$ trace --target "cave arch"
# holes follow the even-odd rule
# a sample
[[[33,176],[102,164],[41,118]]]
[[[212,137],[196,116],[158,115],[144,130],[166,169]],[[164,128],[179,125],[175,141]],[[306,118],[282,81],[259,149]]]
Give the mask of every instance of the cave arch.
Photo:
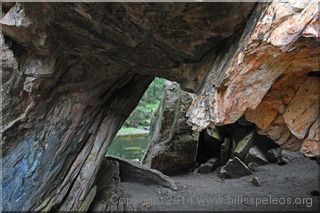
[[[261,133],[266,134],[288,149],[301,149],[310,156],[318,156],[316,138],[318,115],[314,109],[308,118],[301,111],[300,116],[303,128],[290,119],[293,115],[283,109],[290,106],[291,102],[308,100],[304,107],[316,108],[317,91],[313,90],[309,96],[294,97],[297,91],[304,95],[309,85],[315,85],[319,82],[307,74],[312,71],[318,71],[318,32],[314,30],[317,22],[317,5],[309,1],[305,5],[269,3],[154,3],[19,3],[3,6],[1,43],[2,42],[2,125],[3,201],[5,210],[78,210],[91,188],[105,152],[119,128],[136,105],[149,84],[155,76],[179,82],[185,90],[196,92],[197,96],[189,111],[190,123],[199,131],[209,125],[232,123],[244,114],[261,128]],[[292,95],[284,100],[285,105],[270,109],[270,96],[291,86],[294,82]],[[293,9],[285,12],[292,15],[290,19],[281,19],[283,8],[288,7]],[[277,19],[270,23],[265,20],[276,15]],[[291,23],[294,18],[300,21]]]

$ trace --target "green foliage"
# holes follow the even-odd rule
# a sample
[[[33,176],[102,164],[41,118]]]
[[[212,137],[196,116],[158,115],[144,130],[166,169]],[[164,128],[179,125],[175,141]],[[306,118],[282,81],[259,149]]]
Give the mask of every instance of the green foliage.
[[[150,123],[150,119],[153,112],[158,106],[162,98],[163,94],[163,88],[165,84],[166,80],[164,79],[159,78],[155,78],[146,91],[135,110],[134,110],[125,122],[122,128],[120,129],[131,128],[137,128],[144,129],[145,127],[149,127]]]

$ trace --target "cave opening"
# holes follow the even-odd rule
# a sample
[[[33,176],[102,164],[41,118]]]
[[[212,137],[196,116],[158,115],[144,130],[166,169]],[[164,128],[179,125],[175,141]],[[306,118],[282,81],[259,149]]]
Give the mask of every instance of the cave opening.
[[[225,166],[230,159],[237,157],[249,167],[253,164],[249,164],[251,161],[258,164],[263,164],[261,160],[266,160],[273,161],[270,150],[279,150],[280,146],[272,140],[266,136],[258,134],[256,125],[247,121],[243,115],[236,123],[219,126],[212,126],[205,129],[200,132],[196,160],[196,168],[198,165],[200,173],[206,173],[214,171],[220,167]]]
[[[153,131],[153,123],[156,118],[159,111],[159,106],[163,96],[163,89],[166,82],[166,79],[156,77],[149,86],[140,100],[139,103],[126,120],[118,132],[108,150],[106,155],[116,156],[135,161],[140,162],[147,148],[150,141],[149,133]]]
[[[301,4],[297,1],[264,3],[220,3],[138,4],[117,2],[112,4],[78,3],[64,4],[2,3],[2,28],[3,84],[2,102],[3,112],[2,144],[5,148],[1,158],[3,163],[3,210],[8,211],[87,211],[89,207],[91,211],[172,210],[216,210],[243,210],[310,210],[314,210],[319,199],[311,199],[310,195],[319,197],[319,191],[310,191],[318,186],[318,167],[300,153],[291,153],[284,150],[300,151],[307,156],[316,156],[319,164],[318,91],[319,76],[318,57],[317,6],[310,2]],[[150,131],[150,142],[143,155],[144,147],[127,146],[125,151],[133,151],[143,156],[140,164],[124,159],[105,155],[114,137],[124,122],[123,130],[128,131],[132,128],[141,131]],[[154,120],[131,118],[148,114],[151,103],[136,108],[139,112],[126,120],[155,76],[161,76],[180,84],[168,83],[169,89]],[[269,193],[280,199],[296,197],[300,199],[298,206],[287,204],[262,206],[236,201],[229,203],[229,196],[242,195],[246,198],[264,199]],[[243,113],[261,129],[243,120],[234,121]],[[274,139],[281,147],[265,141],[269,139],[257,133],[265,134]],[[224,198],[225,206],[208,199],[217,197]],[[205,128],[209,122],[230,125]],[[132,207],[132,201],[135,197],[138,202]],[[193,91],[195,95],[183,91]]]

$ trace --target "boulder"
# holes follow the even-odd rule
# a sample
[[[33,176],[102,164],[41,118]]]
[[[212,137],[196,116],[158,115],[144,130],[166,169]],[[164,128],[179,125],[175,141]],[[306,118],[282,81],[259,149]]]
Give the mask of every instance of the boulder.
[[[261,186],[262,182],[262,180],[261,179],[257,177],[253,177],[251,182],[252,182],[253,185],[257,186]]]
[[[249,168],[254,172],[258,171],[259,164],[258,164],[255,162],[249,162],[248,164],[248,168]]]
[[[219,169],[218,174],[219,178],[222,179],[226,179],[230,178],[230,175],[226,170],[224,166],[223,166]]]
[[[201,164],[199,168],[199,173],[204,173],[202,174],[206,173],[210,173],[212,170],[213,164],[209,163],[204,163],[206,164]]]
[[[280,165],[286,165],[289,161],[289,160],[283,157],[281,157],[277,159],[277,164]]]
[[[165,87],[164,86],[163,98],[160,104],[157,114],[152,122],[153,126],[151,128],[152,130],[149,137],[151,140],[145,153],[142,159],[142,164],[153,169],[156,169],[166,174],[173,174],[187,171],[195,165],[196,161],[199,137],[199,133],[193,130],[188,126],[187,121],[186,113],[192,101],[192,95],[181,90],[178,83],[167,81]]]
[[[159,171],[154,169],[151,169],[138,163],[123,158],[112,156],[107,156],[106,159],[109,160],[115,161],[119,163],[120,177],[122,181],[135,181],[144,183],[148,183],[149,182],[158,184],[165,187],[168,187],[174,190],[178,190],[173,180]]]
[[[272,149],[268,150],[267,154],[267,158],[269,161],[270,162],[274,163],[278,161],[279,157],[280,159],[282,155],[282,149],[280,148],[274,148],[276,149]]]
[[[217,168],[218,168],[219,162],[218,164],[218,159],[216,158],[212,158],[210,159],[205,163],[200,165],[199,168],[199,172],[202,173],[209,173],[213,171]]]
[[[250,131],[242,140],[240,140],[236,147],[235,151],[233,152],[233,156],[236,156],[241,159],[245,159],[244,158],[248,152],[251,146],[252,146],[254,131]]]
[[[230,159],[224,167],[224,168],[230,176],[232,178],[238,178],[244,176],[246,176],[252,174],[252,171],[237,157],[232,158],[234,159]]]
[[[258,163],[256,164],[261,165],[268,164],[268,161],[266,157],[262,151],[256,146],[254,146],[250,148],[248,153],[245,158],[244,162],[248,165],[248,163],[253,162]]]

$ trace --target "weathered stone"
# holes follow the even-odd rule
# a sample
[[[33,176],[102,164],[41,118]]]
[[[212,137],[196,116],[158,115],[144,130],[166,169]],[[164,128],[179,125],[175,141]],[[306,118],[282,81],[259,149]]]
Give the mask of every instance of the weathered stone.
[[[259,170],[258,169],[259,165],[255,162],[249,162],[248,164],[248,168],[249,168],[253,171],[255,172]]]
[[[251,182],[252,182],[253,185],[257,186],[261,186],[262,182],[260,178],[256,177],[253,177]]]
[[[280,165],[286,165],[288,163],[288,159],[281,157],[277,159],[277,164]]]
[[[214,127],[216,126],[213,126],[206,128],[206,131],[208,135],[218,140],[219,141],[223,141],[224,137],[223,132],[223,128],[222,128],[218,126]]]
[[[201,164],[199,167],[199,173],[204,173],[202,174],[209,173],[212,171],[213,164],[209,163],[204,163],[206,164]]]
[[[224,166],[222,166],[219,171],[218,175],[220,179],[226,179],[230,178],[230,177],[229,173],[225,170]]]
[[[148,168],[138,163],[118,157],[112,156],[107,156],[106,159],[109,160],[117,161],[119,164],[120,172],[120,176],[121,180],[125,181],[128,180],[133,180],[142,182],[146,183],[148,182],[152,182],[156,183],[165,187],[169,187],[174,190],[178,189],[177,188],[175,184],[170,178],[159,171],[157,170]]]
[[[236,156],[241,159],[244,159],[249,150],[252,145],[254,133],[254,131],[252,131],[246,135],[242,140],[240,140],[236,147],[235,151],[232,153],[232,157]]]
[[[81,211],[79,212],[83,211],[87,212],[88,211],[92,201],[93,201],[94,198],[96,194],[97,188],[97,187],[95,184],[92,189],[89,192],[85,198],[83,202],[78,211]]]
[[[229,155],[232,155],[236,149],[236,148],[239,143],[248,133],[249,132],[254,130],[254,127],[242,126],[237,123],[239,122],[234,123],[229,125],[227,125],[225,126],[226,130],[231,136],[232,145],[231,150],[231,154]]]
[[[217,167],[218,169],[218,159],[216,158],[212,158],[210,159],[205,163],[200,165],[199,168],[199,172],[202,173],[209,173],[216,169]]]
[[[248,153],[245,158],[244,162],[248,165],[248,163],[253,162],[257,163],[259,165],[263,165],[268,163],[268,160],[267,160],[265,155],[264,154],[257,146],[254,146],[250,148]]]
[[[267,159],[271,162],[273,163],[277,162],[278,159],[281,158],[282,154],[280,153],[282,153],[282,149],[280,148],[275,148],[277,149],[272,149],[267,152]]]
[[[280,144],[282,148],[294,151],[300,150],[302,137],[307,135],[308,128],[317,116],[317,103],[315,103],[319,93],[316,84],[320,83],[318,78],[307,76],[309,72],[318,72],[317,55],[319,48],[316,40],[319,36],[319,32],[315,26],[318,22],[317,12],[317,5],[313,2],[307,2],[302,10],[296,10],[292,3],[286,2],[274,1],[269,5],[257,5],[252,13],[242,37],[237,40],[237,45],[230,45],[226,42],[217,57],[214,53],[211,57],[217,59],[213,62],[205,64],[205,57],[201,68],[206,69],[211,68],[215,71],[206,73],[206,77],[201,83],[202,87],[197,92],[197,96],[189,110],[190,122],[196,130],[201,130],[211,125],[221,125],[236,122],[244,113],[247,120],[256,124],[262,129],[258,133],[265,134]],[[285,118],[276,132],[275,122],[281,121],[277,116]],[[309,145],[310,154],[318,145]],[[274,131],[266,131],[273,127]],[[304,110],[310,105],[310,110]],[[303,92],[308,90],[311,92]]]
[[[225,138],[224,141],[225,142],[221,145],[221,149],[220,160],[222,165],[226,164],[228,161],[230,157],[231,151],[231,142],[229,138]]]
[[[1,110],[3,118],[1,126],[2,164],[3,168],[2,183],[2,206],[5,211],[53,211],[64,206],[66,211],[79,210],[92,188],[106,152],[117,131],[136,105],[154,76],[161,77],[181,83],[183,89],[197,93],[189,110],[190,123],[199,131],[213,125],[222,125],[235,122],[245,113],[247,120],[259,124],[259,133],[264,134],[276,141],[282,148],[294,151],[300,150],[310,156],[319,156],[319,143],[314,124],[317,117],[316,107],[318,94],[316,90],[317,79],[319,49],[318,14],[317,2],[310,1],[300,4],[298,0],[287,2],[274,1],[270,3],[173,3],[136,3],[118,2],[102,4],[98,3],[26,3],[4,4],[1,20],[2,31],[1,44],[3,63]]]
[[[315,122],[314,122],[309,131],[308,137],[305,139],[301,147],[300,151],[306,155],[306,156],[311,157],[316,156],[320,156],[320,133],[319,116]]]
[[[241,126],[254,126],[255,124],[251,122],[250,122],[247,120],[246,120],[245,116],[240,117],[237,121],[237,123]]]
[[[94,181],[97,186],[97,192],[96,196],[92,202],[90,206],[90,211],[97,211],[101,212],[106,211],[121,211],[125,209],[127,203],[118,203],[116,199],[122,199],[126,200],[127,196],[125,190],[119,185],[120,181],[120,177],[119,162],[105,158],[101,166],[97,175],[97,179]]]
[[[252,171],[237,157],[232,158],[234,159],[230,159],[224,167],[226,171],[227,171],[231,178],[237,178],[248,175],[252,174]]]
[[[151,141],[142,160],[142,164],[154,169],[156,169],[166,174],[178,173],[181,172],[186,171],[194,166],[196,162],[199,133],[191,130],[186,121],[187,119],[186,112],[192,100],[192,96],[188,93],[180,90],[179,84],[168,81],[167,82],[164,88],[164,94],[158,110],[159,112],[156,121],[153,121],[154,125],[152,128],[152,133],[150,136]]]
[[[282,150],[281,155],[281,156],[289,161],[302,157],[304,157],[302,156],[304,155],[299,152],[293,152],[285,150]]]

